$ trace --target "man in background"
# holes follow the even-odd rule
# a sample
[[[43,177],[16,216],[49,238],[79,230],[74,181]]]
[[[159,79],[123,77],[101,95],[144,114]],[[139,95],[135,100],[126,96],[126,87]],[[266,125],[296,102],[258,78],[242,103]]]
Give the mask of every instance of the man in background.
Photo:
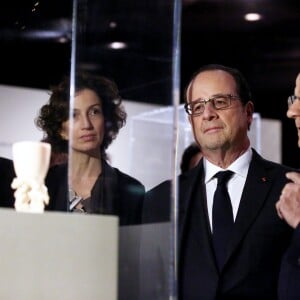
[[[195,167],[199,162],[202,157],[201,149],[200,148],[197,144],[193,142],[185,149],[182,155],[182,157],[180,165],[181,173],[184,173]]]

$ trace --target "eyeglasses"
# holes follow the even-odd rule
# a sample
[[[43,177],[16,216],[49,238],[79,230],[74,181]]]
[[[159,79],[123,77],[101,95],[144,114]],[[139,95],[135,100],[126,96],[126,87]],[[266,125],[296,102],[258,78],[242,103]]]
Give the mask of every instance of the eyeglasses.
[[[217,110],[221,110],[226,109],[231,106],[232,99],[233,100],[238,100],[239,98],[240,97],[229,94],[221,94],[212,97],[206,100],[202,99],[198,99],[184,105],[185,110],[189,115],[196,116],[200,115],[203,113],[205,109],[205,105],[209,102],[211,102],[214,109]]]
[[[296,100],[300,100],[300,97],[299,96],[291,95],[293,96],[289,96],[288,99],[288,107],[290,107]]]

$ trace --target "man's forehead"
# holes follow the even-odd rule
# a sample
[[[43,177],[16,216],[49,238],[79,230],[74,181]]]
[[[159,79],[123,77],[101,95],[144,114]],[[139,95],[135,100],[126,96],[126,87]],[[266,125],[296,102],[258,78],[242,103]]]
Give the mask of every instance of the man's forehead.
[[[189,101],[192,99],[193,93],[196,90],[203,87],[204,89],[207,85],[207,81],[206,83],[205,80],[209,81],[212,80],[216,83],[220,82],[219,83],[225,86],[232,87],[235,91],[236,89],[236,82],[233,76],[229,73],[225,71],[221,70],[207,70],[201,72],[194,76],[187,88],[186,93],[186,100]],[[218,91],[221,92],[226,92],[224,91]],[[231,91],[225,91],[228,92],[233,92]]]

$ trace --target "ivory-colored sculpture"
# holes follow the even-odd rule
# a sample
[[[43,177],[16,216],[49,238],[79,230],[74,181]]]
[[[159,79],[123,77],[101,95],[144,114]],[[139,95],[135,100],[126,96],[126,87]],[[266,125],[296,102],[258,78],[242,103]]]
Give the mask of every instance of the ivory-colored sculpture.
[[[47,188],[45,185],[45,178],[49,167],[51,151],[51,145],[47,143],[30,141],[16,142],[12,146],[12,151],[14,167],[16,175],[12,183],[12,188],[16,190],[14,194],[15,200],[15,210],[21,212],[29,212],[40,213],[44,212],[45,206],[49,204],[49,197]]]

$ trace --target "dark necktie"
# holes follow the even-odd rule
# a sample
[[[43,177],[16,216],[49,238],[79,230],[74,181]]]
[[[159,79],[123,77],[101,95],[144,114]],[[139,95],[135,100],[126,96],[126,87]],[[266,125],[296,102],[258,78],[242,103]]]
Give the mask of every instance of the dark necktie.
[[[222,269],[223,265],[226,255],[226,250],[227,244],[231,234],[234,222],[233,217],[232,207],[226,184],[233,173],[232,171],[220,171],[215,176],[218,181],[216,190],[214,194],[213,203],[212,219],[213,237],[213,243],[218,266],[220,271]]]

